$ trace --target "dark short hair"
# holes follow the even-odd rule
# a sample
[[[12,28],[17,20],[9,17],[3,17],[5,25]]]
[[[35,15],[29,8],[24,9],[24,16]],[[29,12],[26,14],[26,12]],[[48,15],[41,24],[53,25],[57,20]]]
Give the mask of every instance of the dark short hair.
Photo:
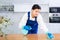
[[[32,7],[32,10],[38,9],[42,9],[41,8],[38,4],[34,4]]]

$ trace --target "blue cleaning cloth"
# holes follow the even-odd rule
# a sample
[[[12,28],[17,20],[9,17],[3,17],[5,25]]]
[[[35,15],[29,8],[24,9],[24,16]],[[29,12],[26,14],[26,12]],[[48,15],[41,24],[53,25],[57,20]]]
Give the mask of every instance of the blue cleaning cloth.
[[[25,35],[27,35],[29,30],[33,29],[29,26],[23,26],[22,30],[22,34]]]
[[[22,33],[23,35],[27,35],[28,34],[28,30],[22,29]]]

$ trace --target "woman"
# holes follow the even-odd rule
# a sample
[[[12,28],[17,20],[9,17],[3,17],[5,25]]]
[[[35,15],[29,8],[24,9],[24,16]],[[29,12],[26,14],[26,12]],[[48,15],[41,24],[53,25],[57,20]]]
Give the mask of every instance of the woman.
[[[49,35],[53,38],[52,34],[48,32],[48,30],[44,22],[43,21],[42,16],[40,14],[41,7],[37,4],[34,4],[32,7],[32,8],[31,12],[26,13],[23,17],[20,23],[19,22],[19,27],[22,29],[24,26],[24,29],[28,30],[27,34],[37,34],[37,33],[40,27],[45,33],[49,34],[48,33],[52,35]],[[25,33],[26,33],[26,32],[25,31]]]

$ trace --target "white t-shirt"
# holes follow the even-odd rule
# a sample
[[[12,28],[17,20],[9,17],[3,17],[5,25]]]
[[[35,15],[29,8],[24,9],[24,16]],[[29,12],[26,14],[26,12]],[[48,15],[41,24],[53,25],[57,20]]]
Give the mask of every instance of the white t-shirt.
[[[44,22],[41,15],[40,16],[40,12],[39,15],[37,17],[38,26],[38,30],[40,29],[44,31],[45,33],[49,31],[48,30],[45,23]],[[25,13],[22,18],[19,24],[19,27],[21,30],[23,26],[25,26],[28,19],[28,13]],[[32,18],[31,13],[30,14],[30,20],[36,21],[35,20],[35,18]],[[40,31],[38,31],[38,32],[39,32]]]

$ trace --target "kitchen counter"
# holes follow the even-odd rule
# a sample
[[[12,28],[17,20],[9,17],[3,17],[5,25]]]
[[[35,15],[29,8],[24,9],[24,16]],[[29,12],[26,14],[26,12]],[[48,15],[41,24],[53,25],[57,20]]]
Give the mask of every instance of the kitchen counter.
[[[7,40],[48,40],[47,36],[44,34],[30,34],[25,36],[21,34],[9,34],[6,36]],[[60,40],[60,34],[54,34],[55,38],[52,40]],[[0,37],[0,40],[5,40],[5,37]]]

